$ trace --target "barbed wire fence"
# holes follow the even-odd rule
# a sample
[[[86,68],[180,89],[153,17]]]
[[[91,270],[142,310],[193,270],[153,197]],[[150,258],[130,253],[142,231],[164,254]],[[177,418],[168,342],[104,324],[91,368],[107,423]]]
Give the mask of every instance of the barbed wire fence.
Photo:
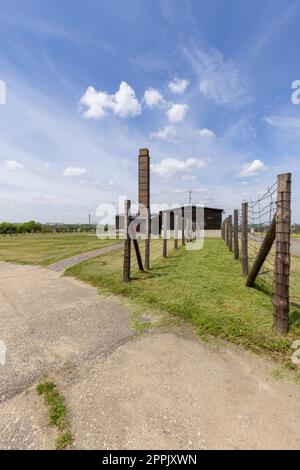
[[[287,334],[289,329],[289,318],[290,306],[294,300],[300,300],[295,296],[294,281],[296,276],[300,277],[299,273],[291,269],[290,245],[291,241],[291,173],[278,175],[277,180],[265,192],[254,199],[243,202],[240,209],[236,209],[233,216],[229,215],[224,221],[222,227],[222,237],[230,251],[234,252],[235,259],[240,259],[242,266],[242,272],[246,279],[246,287],[258,286],[273,297],[274,313],[274,329],[277,334]],[[293,287],[290,293],[290,283]]]
[[[260,251],[264,240],[269,231],[272,229],[272,222],[276,212],[277,190],[277,182],[275,182],[266,192],[255,200],[250,199],[248,203],[248,224],[249,228],[248,243],[248,256],[249,270],[251,270]],[[257,278],[262,286],[274,294],[275,270],[275,255],[274,246],[273,245],[267,256],[264,260],[263,264],[257,275]],[[275,237],[271,237],[273,241],[272,246],[274,243]]]
[[[124,236],[124,251],[123,278],[124,282],[128,282],[137,276],[138,273],[146,273],[151,271],[151,267],[160,259],[167,258],[171,251],[185,245],[187,241],[195,240],[196,234],[189,219],[185,220],[174,208],[174,230],[170,230],[170,220],[164,212],[153,216],[149,218],[150,226],[155,226],[154,235],[147,225],[145,217],[138,214],[132,215],[131,212],[132,200],[126,200],[124,214],[124,230],[118,230]],[[149,254],[148,267],[147,264],[147,251]]]

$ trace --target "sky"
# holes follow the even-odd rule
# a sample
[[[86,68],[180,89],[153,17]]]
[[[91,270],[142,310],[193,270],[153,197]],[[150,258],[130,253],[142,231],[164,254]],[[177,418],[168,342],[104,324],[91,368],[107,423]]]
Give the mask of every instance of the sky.
[[[225,209],[226,213],[240,207],[241,202],[261,194],[276,181],[276,174],[291,172],[293,180],[293,222],[300,222],[300,90],[300,65],[297,45],[300,41],[300,1],[290,0],[119,0],[0,0],[0,220],[19,222],[31,219],[47,222],[86,223],[90,212],[94,222],[99,204],[117,204],[120,196],[137,201],[137,157],[139,148],[149,147],[151,162],[151,204],[185,204],[192,190],[192,202]]]

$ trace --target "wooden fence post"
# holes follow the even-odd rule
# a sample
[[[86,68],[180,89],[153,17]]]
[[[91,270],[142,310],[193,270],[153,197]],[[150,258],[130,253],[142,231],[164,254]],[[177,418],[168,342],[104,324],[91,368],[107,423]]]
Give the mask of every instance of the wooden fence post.
[[[233,247],[233,237],[232,220],[232,215],[229,216],[228,225],[228,245],[229,251],[231,251],[232,253]]]
[[[274,303],[274,329],[277,334],[284,335],[288,333],[289,327],[289,292],[290,270],[290,245],[291,223],[291,173],[278,175],[277,186],[277,199],[276,222],[276,242],[275,265],[275,276],[274,283],[275,291],[273,303]]]
[[[125,200],[124,221],[124,254],[123,277],[123,281],[125,282],[129,282],[130,280],[130,272],[131,250],[131,239],[129,235],[130,213],[131,201],[129,200]]]
[[[249,269],[248,252],[248,204],[249,203],[246,202],[242,203],[242,262],[243,274],[244,276],[248,276]]]
[[[227,217],[224,222],[224,240],[227,247],[228,245],[228,217]]]
[[[167,258],[167,238],[164,238],[163,241],[163,257],[166,258]]]
[[[150,215],[148,211],[147,218],[147,231],[145,243],[145,269],[148,270],[150,269]]]
[[[238,209],[235,209],[234,212],[234,256],[237,261],[239,258],[239,246],[238,233],[239,217],[239,213]]]
[[[178,249],[178,226],[179,216],[174,212],[174,249]]]
[[[247,287],[253,287],[253,286],[263,264],[272,248],[275,239],[276,233],[276,216],[274,216],[268,231],[260,247],[260,249],[247,277],[246,284]]]
[[[167,232],[168,226],[167,222],[168,216],[166,212],[164,213],[163,214],[163,232],[162,230],[163,236],[163,257],[166,258],[167,258]]]
[[[138,241],[137,239],[133,239],[133,244],[135,251],[136,256],[138,265],[141,272],[144,271],[143,266],[142,260],[139,247]]]
[[[221,236],[224,241],[225,241],[225,221],[222,222],[221,231]]]
[[[184,216],[182,216],[181,219],[181,232],[182,244],[184,247],[185,243],[185,225]]]

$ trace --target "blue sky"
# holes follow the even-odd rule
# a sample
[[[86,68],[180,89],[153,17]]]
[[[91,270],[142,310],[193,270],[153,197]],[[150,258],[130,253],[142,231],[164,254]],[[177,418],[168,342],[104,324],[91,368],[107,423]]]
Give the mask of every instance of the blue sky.
[[[188,189],[193,191],[193,202],[233,210],[243,200],[261,193],[274,182],[277,173],[293,172],[293,220],[300,222],[299,196],[300,170],[300,106],[292,103],[292,83],[300,77],[298,45],[300,41],[299,17],[300,3],[295,0],[225,0],[51,0],[0,0],[0,80],[6,84],[6,105],[0,104],[0,220],[22,221],[31,218],[47,222],[86,222],[90,211],[93,217],[99,204],[117,202],[119,195],[137,199],[137,156],[139,147],[149,147],[152,166],[152,203],[188,203]]]

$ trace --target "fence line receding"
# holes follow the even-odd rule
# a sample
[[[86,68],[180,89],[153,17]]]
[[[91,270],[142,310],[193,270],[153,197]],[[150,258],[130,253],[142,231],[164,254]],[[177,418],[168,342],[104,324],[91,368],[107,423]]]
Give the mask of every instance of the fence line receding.
[[[291,273],[293,282],[296,274],[291,268],[290,244],[291,240],[291,173],[279,174],[276,180],[264,193],[253,199],[243,202],[240,209],[235,209],[233,218],[234,222],[232,227],[232,214],[224,220],[221,233],[224,241],[231,252],[233,243],[235,259],[240,259],[242,265],[242,272],[246,279],[246,287],[253,287],[256,283],[269,294],[273,296],[274,314],[274,329],[277,334],[287,334],[289,329],[290,295]],[[292,301],[294,296],[294,289],[292,295]]]

